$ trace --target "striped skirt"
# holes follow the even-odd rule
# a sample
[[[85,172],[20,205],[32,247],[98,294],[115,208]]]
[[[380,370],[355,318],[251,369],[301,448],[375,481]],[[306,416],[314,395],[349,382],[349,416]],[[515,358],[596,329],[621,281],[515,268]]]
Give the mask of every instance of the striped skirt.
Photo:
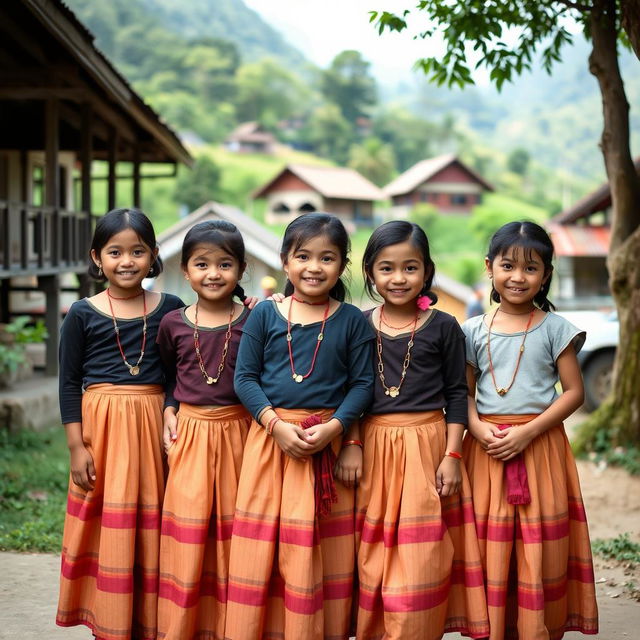
[[[531,503],[515,505],[507,502],[504,463],[489,456],[469,434],[464,441],[463,451],[472,486],[476,523],[487,583],[487,599],[491,629],[491,639],[516,638],[523,640],[556,640],[569,630],[594,635],[599,631],[593,569],[588,527],[574,458],[562,424],[551,428],[531,442],[522,454],[527,472]],[[497,424],[524,424],[536,416],[481,416],[483,420]]]
[[[349,635],[355,560],[354,535],[354,492],[336,482],[338,500],[327,517],[316,518],[314,499],[314,473],[312,459],[295,460],[287,456],[258,423],[253,422],[247,440],[239,485],[231,548],[227,618],[225,637],[231,640],[285,639],[294,640],[346,639]],[[278,416],[287,421],[299,423],[314,412],[327,421],[333,412],[302,410],[277,409]],[[342,440],[340,435],[331,443],[337,454]]]
[[[94,490],[86,493],[70,480],[63,539],[60,593],[56,622],[62,626],[87,625],[99,640],[156,640],[160,511],[164,485],[161,436],[164,393],[158,385],[92,385],[82,396],[82,429],[84,442],[93,458],[96,474]]]
[[[178,438],[168,453],[169,471],[162,514],[158,616],[158,638],[175,640],[208,639],[222,640],[225,625],[229,555],[233,517],[244,444],[251,418],[242,405],[211,408],[181,403],[178,415]]]
[[[446,425],[442,411],[367,416],[363,423],[364,455],[363,479],[357,495],[357,536],[360,540],[358,552],[359,600],[357,627],[357,640],[429,640],[439,638],[446,632],[457,631],[475,638],[488,636],[489,631],[480,554],[474,524],[470,485],[462,464],[462,489],[458,495],[440,498],[436,489],[436,472],[446,452]]]

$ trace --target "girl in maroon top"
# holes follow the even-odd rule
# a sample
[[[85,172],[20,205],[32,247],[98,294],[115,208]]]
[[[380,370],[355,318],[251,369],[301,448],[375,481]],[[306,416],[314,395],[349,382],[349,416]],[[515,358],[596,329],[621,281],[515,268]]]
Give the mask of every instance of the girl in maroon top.
[[[239,282],[246,267],[244,243],[238,229],[229,222],[216,220],[198,223],[186,235],[182,250],[181,266],[197,297],[196,304],[168,313],[161,323],[157,340],[169,382],[165,412],[164,442],[168,457],[169,472],[162,515],[158,617],[158,638],[184,640],[199,637],[222,637],[225,627],[229,549],[237,488],[245,439],[251,418],[234,393],[233,382],[238,345],[249,310],[234,300],[234,296],[246,299]]]

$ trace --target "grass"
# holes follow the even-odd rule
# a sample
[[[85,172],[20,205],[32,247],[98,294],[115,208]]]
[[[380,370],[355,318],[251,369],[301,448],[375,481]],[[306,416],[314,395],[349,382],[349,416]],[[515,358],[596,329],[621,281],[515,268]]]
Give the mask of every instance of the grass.
[[[592,548],[594,553],[602,557],[624,563],[630,563],[634,565],[640,563],[640,544],[631,540],[629,533],[623,533],[614,538],[605,540],[601,539],[597,539],[592,542]]]
[[[68,453],[64,429],[60,427],[43,432],[22,431],[15,433],[0,430],[0,550],[60,552],[68,482]]]

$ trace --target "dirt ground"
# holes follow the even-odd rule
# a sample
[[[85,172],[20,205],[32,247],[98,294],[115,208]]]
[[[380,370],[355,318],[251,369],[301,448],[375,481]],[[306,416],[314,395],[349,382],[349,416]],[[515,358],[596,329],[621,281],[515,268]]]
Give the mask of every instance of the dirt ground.
[[[58,584],[59,557],[47,554],[0,553],[0,640],[90,640],[91,635],[85,627],[63,629],[55,626],[54,621]],[[578,465],[592,538],[610,538],[629,531],[634,539],[640,540],[640,478],[631,476],[619,469],[600,467],[591,462],[581,461]],[[601,631],[598,636],[590,636],[602,640],[634,639],[640,637],[640,606],[625,585],[633,581],[640,590],[640,569],[630,570],[618,564],[596,558],[596,579]],[[565,636],[568,640],[584,637],[576,633],[569,633]],[[570,429],[579,419],[578,415],[567,425]],[[445,638],[459,638],[458,634],[449,634]]]

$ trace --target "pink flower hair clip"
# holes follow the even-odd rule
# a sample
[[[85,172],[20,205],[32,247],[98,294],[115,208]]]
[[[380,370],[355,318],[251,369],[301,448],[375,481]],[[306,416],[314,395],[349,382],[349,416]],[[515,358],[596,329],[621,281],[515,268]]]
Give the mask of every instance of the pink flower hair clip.
[[[420,295],[422,296],[418,296],[416,300],[417,306],[420,310],[425,311],[429,309],[432,301],[430,297],[425,295]]]

